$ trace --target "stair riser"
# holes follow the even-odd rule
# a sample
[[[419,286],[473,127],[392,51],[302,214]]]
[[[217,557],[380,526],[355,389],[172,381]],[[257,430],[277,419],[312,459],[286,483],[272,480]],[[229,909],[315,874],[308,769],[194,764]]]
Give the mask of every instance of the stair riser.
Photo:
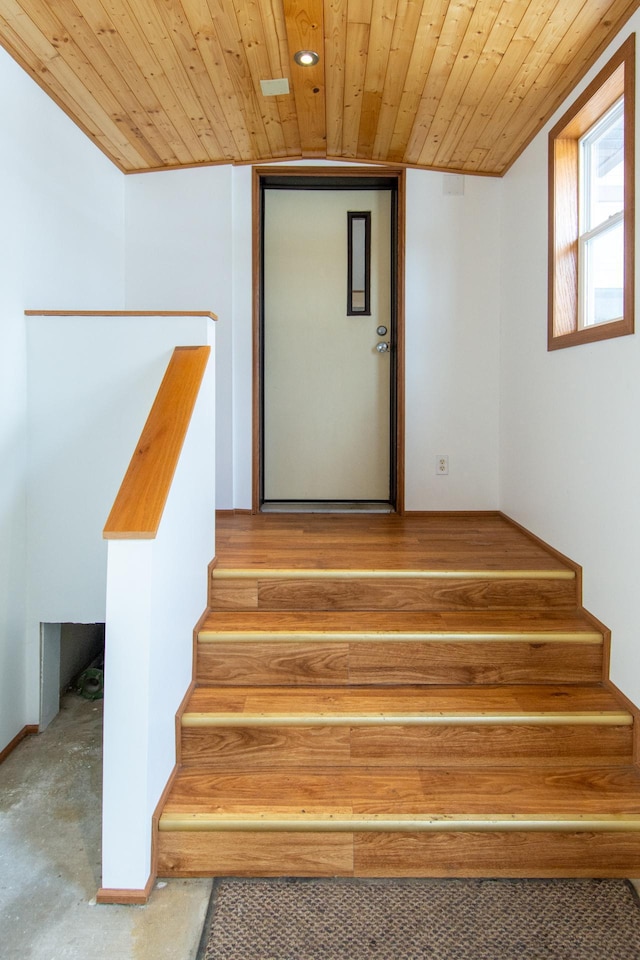
[[[433,725],[301,726],[183,727],[181,761],[184,766],[204,766],[215,769],[271,767],[292,765],[317,766],[391,766],[430,767],[464,763],[469,766],[519,765],[533,761],[565,765],[571,762],[607,764],[632,763],[632,726],[552,725],[465,724],[461,725]]]
[[[381,641],[371,642],[320,642],[306,643],[273,641],[236,643],[223,641],[198,644],[196,674],[197,682],[234,685],[395,684],[578,683],[600,681],[602,677],[602,646],[598,644],[562,643],[436,641],[422,642]]]
[[[484,579],[480,578],[388,579],[383,578],[299,579],[218,579],[213,576],[210,585],[209,606],[219,610],[262,610],[266,611],[319,610],[413,610],[436,611],[511,609],[520,608],[573,609],[577,602],[575,579]]]
[[[640,832],[466,831],[407,833],[370,832],[342,833],[225,831],[193,832],[167,831],[157,835],[158,877],[223,876],[310,876],[405,877],[634,877],[640,873]]]

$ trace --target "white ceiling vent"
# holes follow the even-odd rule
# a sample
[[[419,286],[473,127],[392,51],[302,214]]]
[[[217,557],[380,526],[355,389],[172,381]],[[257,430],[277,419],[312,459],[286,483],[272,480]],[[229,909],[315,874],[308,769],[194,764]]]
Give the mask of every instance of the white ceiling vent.
[[[261,80],[260,83],[263,95],[266,96],[272,96],[285,95],[289,94],[289,82],[287,78],[280,78],[282,79]]]

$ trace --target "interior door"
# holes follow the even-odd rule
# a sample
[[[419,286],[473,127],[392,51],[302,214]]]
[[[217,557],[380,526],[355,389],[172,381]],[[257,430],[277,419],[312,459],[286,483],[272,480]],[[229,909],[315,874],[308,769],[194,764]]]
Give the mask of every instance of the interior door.
[[[392,319],[391,298],[391,190],[380,189],[366,190],[266,189],[264,199],[263,271],[263,502],[390,502],[392,477],[391,450]],[[370,213],[369,314],[362,313],[362,299],[357,300],[358,314],[348,315],[348,263],[350,254],[348,213]]]

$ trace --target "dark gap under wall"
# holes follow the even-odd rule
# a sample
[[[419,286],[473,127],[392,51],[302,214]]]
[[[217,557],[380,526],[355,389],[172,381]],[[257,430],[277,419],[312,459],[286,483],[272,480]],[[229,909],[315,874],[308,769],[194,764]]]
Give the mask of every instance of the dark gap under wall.
[[[105,629],[104,624],[90,624],[62,623],[61,628],[60,657],[60,676],[59,691],[63,694],[82,672],[86,668],[98,657],[104,657],[104,645]]]

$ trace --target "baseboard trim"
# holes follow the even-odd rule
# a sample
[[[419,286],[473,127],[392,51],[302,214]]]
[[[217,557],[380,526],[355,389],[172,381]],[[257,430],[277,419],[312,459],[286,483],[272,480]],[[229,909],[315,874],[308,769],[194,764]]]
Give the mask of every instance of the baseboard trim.
[[[143,905],[147,903],[155,882],[155,877],[152,873],[143,889],[132,889],[100,888],[96,895],[96,902],[102,904]]]
[[[563,554],[541,538],[534,534],[527,528],[503,512],[498,510],[499,516],[548,552],[575,572],[577,589],[577,598],[578,606],[582,608],[582,566]]]
[[[9,742],[5,748],[0,751],[0,763],[4,762],[7,758],[26,737],[38,734],[39,730],[38,725],[25,725],[19,733]]]
[[[492,518],[504,516],[497,510],[436,510],[432,511],[426,510],[405,510],[401,515],[407,517],[450,518],[448,517],[459,518],[468,518],[482,517]]]
[[[176,776],[178,769],[177,764],[173,769],[152,816],[151,859],[151,871],[144,889],[138,889],[100,888],[96,895],[96,902],[102,904],[143,905],[147,903],[156,881],[157,875],[157,845],[156,840],[158,828],[158,823],[166,798]]]

